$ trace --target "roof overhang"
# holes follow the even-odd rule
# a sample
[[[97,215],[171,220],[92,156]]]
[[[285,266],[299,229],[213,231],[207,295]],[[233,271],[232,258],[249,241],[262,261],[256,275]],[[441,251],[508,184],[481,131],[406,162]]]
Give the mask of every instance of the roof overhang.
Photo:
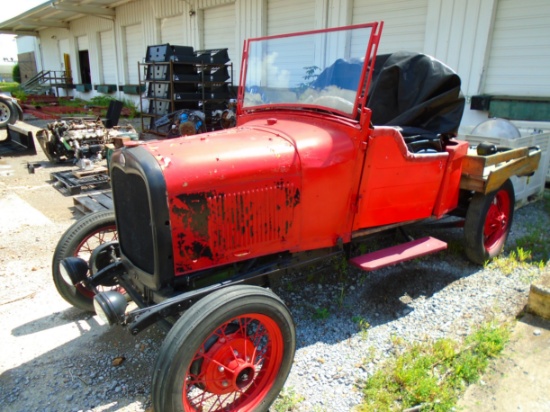
[[[92,16],[114,20],[116,15],[115,8],[119,6],[136,0],[49,0],[15,17],[0,23],[0,34],[9,34],[38,36],[40,31],[49,28],[62,28],[69,29],[71,21],[88,16]]]

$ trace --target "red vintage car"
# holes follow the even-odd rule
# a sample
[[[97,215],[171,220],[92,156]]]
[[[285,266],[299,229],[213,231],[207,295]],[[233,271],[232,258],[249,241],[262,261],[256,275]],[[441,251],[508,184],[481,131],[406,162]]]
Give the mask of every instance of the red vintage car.
[[[114,211],[91,214],[74,224],[61,238],[53,259],[53,279],[61,295],[76,307],[96,312],[110,323],[123,324],[134,334],[157,322],[171,328],[160,350],[153,378],[152,393],[155,411],[266,411],[280,391],[291,368],[295,350],[295,329],[293,319],[284,303],[269,289],[270,280],[290,268],[341,255],[348,256],[352,264],[367,271],[446,248],[446,243],[429,236],[362,256],[349,257],[352,244],[367,241],[373,233],[427,220],[434,221],[451,214],[463,219],[466,255],[480,264],[500,253],[508,235],[514,211],[514,189],[508,177],[532,173],[540,157],[540,150],[502,151],[489,146],[489,156],[468,154],[468,143],[455,139],[464,106],[459,77],[441,62],[421,54],[403,52],[376,56],[383,23],[373,23],[346,27],[246,40],[239,86],[236,128],[132,145],[114,152],[110,164]]]

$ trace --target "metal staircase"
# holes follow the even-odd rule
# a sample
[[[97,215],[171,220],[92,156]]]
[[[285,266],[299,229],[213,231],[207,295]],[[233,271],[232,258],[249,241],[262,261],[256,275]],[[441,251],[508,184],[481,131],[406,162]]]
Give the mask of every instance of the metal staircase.
[[[38,73],[26,82],[20,85],[25,93],[30,94],[44,94],[53,88],[56,88],[56,95],[59,96],[58,89],[69,89],[73,87],[72,78],[68,76],[66,71],[61,71],[45,70]]]

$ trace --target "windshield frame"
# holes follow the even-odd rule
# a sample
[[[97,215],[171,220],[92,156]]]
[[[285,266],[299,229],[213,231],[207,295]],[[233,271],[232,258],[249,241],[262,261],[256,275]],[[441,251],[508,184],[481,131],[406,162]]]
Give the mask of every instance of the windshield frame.
[[[267,111],[280,109],[297,110],[319,110],[357,120],[360,116],[360,109],[365,106],[368,94],[363,92],[369,89],[377,51],[384,22],[373,22],[362,24],[316,30],[247,39],[244,44],[237,104],[237,115],[246,114],[259,111]],[[245,100],[252,94],[249,84],[247,87],[247,77],[249,73],[249,64],[253,65],[251,53],[254,47],[261,46],[265,47],[278,41],[305,36],[314,36],[328,33],[335,35],[360,30],[366,33],[370,30],[361,63],[355,63],[361,66],[357,90],[353,90],[353,103],[350,98],[345,110],[330,106],[301,101],[289,102],[282,101],[278,102],[261,102],[257,104],[251,104]],[[265,60],[265,52],[261,55]]]

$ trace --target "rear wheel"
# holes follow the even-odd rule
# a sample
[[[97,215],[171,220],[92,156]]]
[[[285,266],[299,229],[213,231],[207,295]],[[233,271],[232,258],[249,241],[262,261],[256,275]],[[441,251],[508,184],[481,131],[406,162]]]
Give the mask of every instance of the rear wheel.
[[[465,243],[465,248],[466,254],[470,260],[476,263],[481,264],[493,258],[501,253],[509,233],[512,224],[513,218],[515,198],[513,185],[511,181],[507,180],[499,189],[486,195],[476,193],[471,201],[467,211],[464,229]]]
[[[58,291],[63,298],[72,305],[86,311],[94,311],[93,304],[94,293],[83,285],[81,284],[74,286],[66,282],[62,277],[59,269],[59,265],[62,260],[67,257],[79,257],[89,262],[93,250],[103,243],[117,240],[117,235],[114,211],[102,211],[100,212],[92,213],[72,224],[62,236],[55,250],[52,263],[52,273],[54,282]]]
[[[289,311],[281,300],[270,291],[259,287],[239,285],[226,288],[210,294],[191,307],[174,325],[161,347],[153,378],[153,397],[154,409],[159,411],[267,411],[284,385],[293,361],[295,349],[295,327]]]

